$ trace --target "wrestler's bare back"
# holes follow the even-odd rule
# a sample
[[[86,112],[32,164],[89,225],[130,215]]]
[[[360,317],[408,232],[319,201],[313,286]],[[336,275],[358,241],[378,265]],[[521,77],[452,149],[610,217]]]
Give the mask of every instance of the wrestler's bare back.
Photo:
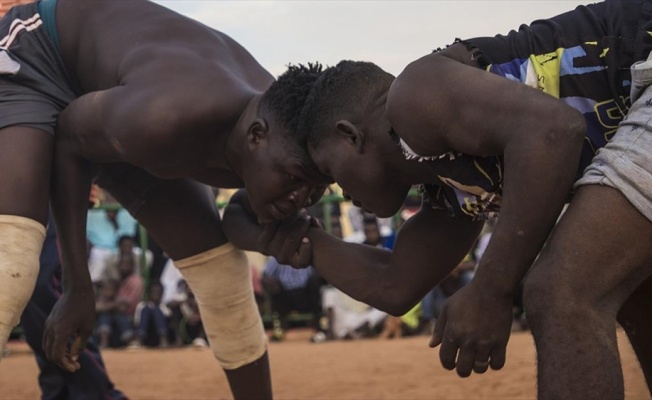
[[[60,133],[64,135],[76,135],[90,161],[129,162],[161,177],[210,176],[215,186],[239,186],[239,180],[230,172],[224,155],[214,153],[223,150],[226,138],[252,99],[266,90],[275,80],[244,48],[226,35],[151,2],[136,0],[127,2],[58,0],[57,23],[62,60],[82,95],[93,92],[82,110],[93,110],[99,114],[113,106],[137,110],[138,125],[130,124],[129,117],[122,121],[110,121],[99,128]],[[146,129],[129,129],[133,126],[146,127]]]

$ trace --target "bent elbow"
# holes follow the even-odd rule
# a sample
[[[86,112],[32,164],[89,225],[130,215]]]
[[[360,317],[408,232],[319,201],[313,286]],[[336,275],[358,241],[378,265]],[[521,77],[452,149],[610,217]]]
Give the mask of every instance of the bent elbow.
[[[422,299],[414,297],[414,294],[401,292],[402,291],[396,291],[386,297],[387,301],[380,309],[385,312],[393,316],[399,317],[404,315],[414,307]]]

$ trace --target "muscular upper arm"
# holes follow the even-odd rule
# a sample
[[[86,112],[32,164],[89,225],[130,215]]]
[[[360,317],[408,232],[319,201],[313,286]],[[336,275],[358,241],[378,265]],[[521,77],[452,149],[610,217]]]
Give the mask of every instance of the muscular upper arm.
[[[100,162],[124,162],[143,167],[163,160],[173,150],[179,151],[179,134],[192,134],[206,127],[206,120],[210,117],[201,100],[195,99],[198,104],[190,103],[187,98],[187,92],[179,90],[180,83],[169,84],[154,83],[146,78],[135,82],[100,91],[88,93],[72,102],[60,117],[58,132],[62,140],[74,145],[78,154],[91,161]]]
[[[440,54],[431,54],[410,64],[397,78],[390,89],[387,108],[388,114],[394,128],[405,142],[417,153],[423,155],[439,155],[451,150],[467,154],[482,156],[503,154],[509,142],[520,136],[541,134],[550,138],[554,135],[561,135],[581,122],[581,115],[554,97],[520,83],[515,82]],[[457,53],[464,51],[462,47],[457,47]]]
[[[149,93],[126,86],[119,86],[108,89],[89,93],[80,97],[71,103],[60,116],[57,135],[58,142],[74,147],[78,155],[91,161],[102,162],[128,161],[132,156],[129,151],[133,148],[133,141],[138,141],[140,134],[144,132],[146,126],[143,105],[147,103]],[[128,140],[132,140],[132,144],[126,144]]]

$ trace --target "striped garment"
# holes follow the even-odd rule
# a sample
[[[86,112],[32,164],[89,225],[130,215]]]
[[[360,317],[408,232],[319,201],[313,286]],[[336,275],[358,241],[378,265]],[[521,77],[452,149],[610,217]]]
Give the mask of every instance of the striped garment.
[[[470,50],[474,51],[480,67],[491,73],[534,87],[562,101],[583,113],[588,129],[577,175],[578,179],[597,151],[611,139],[620,123],[629,110],[630,67],[634,62],[646,59],[652,47],[652,0],[609,0],[602,3],[583,6],[547,20],[538,20],[506,35],[470,39],[462,41]],[[407,159],[413,159],[431,165],[437,173],[441,185],[421,185],[424,200],[434,208],[447,210],[454,216],[462,216],[475,219],[485,219],[497,216],[500,208],[502,189],[503,165],[501,156],[477,157],[451,152],[441,155],[418,155],[392,130],[389,134],[401,147]]]
[[[32,127],[54,134],[58,114],[72,101],[77,97],[75,86],[69,76],[58,52],[55,13],[56,0],[46,0],[12,7],[0,21],[0,129],[8,126],[17,125]]]
[[[8,33],[5,37],[0,40],[0,49],[6,51],[14,42],[21,31],[31,32],[41,26],[43,22],[39,14],[37,13],[31,17],[24,20],[20,19],[15,19],[11,22],[10,27]]]

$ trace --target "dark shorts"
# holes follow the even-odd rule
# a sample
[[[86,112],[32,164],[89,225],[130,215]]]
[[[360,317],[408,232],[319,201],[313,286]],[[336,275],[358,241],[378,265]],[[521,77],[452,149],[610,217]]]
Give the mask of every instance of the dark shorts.
[[[54,134],[57,116],[76,96],[57,49],[47,31],[46,24],[53,24],[53,18],[43,18],[39,15],[37,2],[12,8],[0,21],[0,129],[15,125],[34,127]]]

